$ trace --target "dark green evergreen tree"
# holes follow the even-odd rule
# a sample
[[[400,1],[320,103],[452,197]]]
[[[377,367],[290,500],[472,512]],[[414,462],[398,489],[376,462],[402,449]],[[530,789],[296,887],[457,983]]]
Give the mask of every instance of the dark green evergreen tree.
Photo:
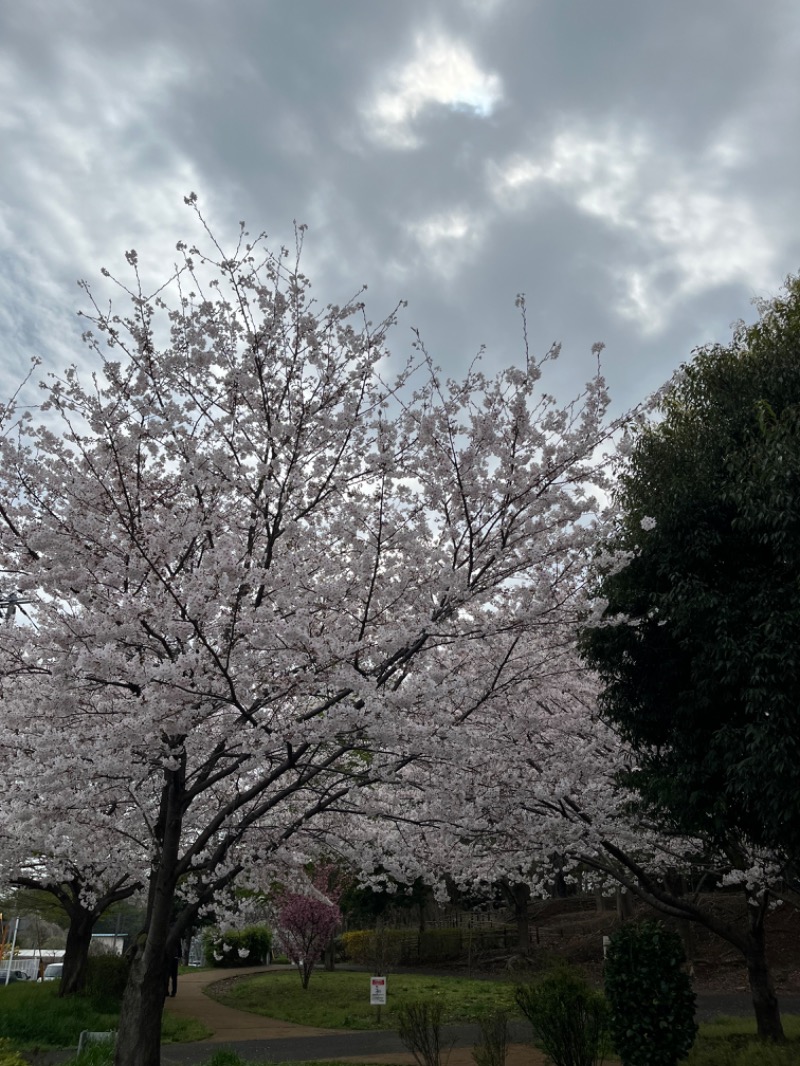
[[[606,603],[603,623],[587,629],[582,637],[585,655],[605,683],[601,710],[637,751],[639,768],[631,780],[646,805],[668,825],[725,846],[732,841],[745,841],[771,849],[792,867],[800,855],[800,397],[800,278],[790,278],[782,295],[761,307],[757,324],[737,327],[730,345],[700,349],[664,394],[659,418],[636,435],[620,480],[621,517],[610,550],[631,554],[625,565],[606,567],[597,590]]]

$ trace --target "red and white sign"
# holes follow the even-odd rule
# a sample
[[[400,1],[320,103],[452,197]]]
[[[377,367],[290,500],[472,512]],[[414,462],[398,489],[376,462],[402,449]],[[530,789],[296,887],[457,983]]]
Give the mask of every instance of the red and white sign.
[[[370,979],[370,1001],[371,1005],[385,1005],[387,1001],[387,977],[377,976]]]

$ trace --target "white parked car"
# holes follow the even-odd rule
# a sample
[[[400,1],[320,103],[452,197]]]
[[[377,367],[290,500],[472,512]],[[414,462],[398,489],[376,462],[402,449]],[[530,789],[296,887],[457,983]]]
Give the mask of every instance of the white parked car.
[[[61,979],[63,970],[63,963],[52,963],[47,965],[44,971],[43,977],[43,981],[53,981]]]

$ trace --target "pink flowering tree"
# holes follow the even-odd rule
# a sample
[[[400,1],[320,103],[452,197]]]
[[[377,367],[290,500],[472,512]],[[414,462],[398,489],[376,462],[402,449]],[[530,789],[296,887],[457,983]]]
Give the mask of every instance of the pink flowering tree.
[[[298,967],[303,989],[307,988],[315,965],[320,961],[325,950],[341,923],[341,912],[337,904],[325,898],[297,893],[288,893],[281,898],[277,912],[279,940],[290,961]]]
[[[134,252],[127,252],[131,281],[118,286],[122,307],[97,299],[87,313],[88,370],[71,367],[44,380],[39,415],[9,402],[0,412],[0,568],[27,604],[26,619],[0,627],[3,727],[40,767],[58,768],[66,806],[88,785],[111,825],[142,849],[146,922],[133,947],[116,1048],[117,1066],[158,1066],[167,967],[181,936],[247,870],[274,862],[297,835],[319,825],[377,784],[399,789],[418,762],[447,743],[467,755],[476,739],[468,724],[475,715],[500,726],[515,695],[553,667],[566,630],[580,616],[582,578],[602,510],[595,491],[608,488],[603,446],[617,428],[606,417],[606,388],[595,367],[581,396],[561,407],[540,385],[553,351],[488,377],[474,364],[460,380],[445,380],[418,342],[399,368],[386,348],[393,316],[373,325],[359,297],[342,306],[316,306],[294,256],[270,253],[243,232],[229,253],[205,230],[200,249],[178,245],[179,268],[148,287]],[[11,812],[25,810],[25,791],[11,782],[3,800]],[[91,840],[77,836],[73,850],[81,859]]]

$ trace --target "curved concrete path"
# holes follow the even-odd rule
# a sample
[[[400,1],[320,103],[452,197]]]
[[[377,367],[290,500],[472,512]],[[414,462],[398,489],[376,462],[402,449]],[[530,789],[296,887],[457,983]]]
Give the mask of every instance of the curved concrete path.
[[[414,1066],[414,1058],[405,1048],[394,1031],[349,1031],[315,1028],[268,1018],[222,1005],[204,994],[205,987],[231,977],[273,971],[286,967],[258,967],[223,973],[219,971],[195,972],[180,976],[177,996],[166,1000],[166,1008],[173,1013],[202,1020],[213,1032],[213,1036],[201,1042],[162,1045],[162,1065],[167,1066],[196,1066],[206,1062],[220,1045],[231,1047],[246,1061],[270,1062],[332,1059]],[[707,1020],[719,1014],[750,1016],[752,1006],[746,993],[698,993],[698,1019]],[[441,1056],[445,1066],[475,1066],[471,1049],[479,1037],[478,1027],[463,1025],[448,1029],[442,1046],[452,1048]],[[528,1042],[529,1029],[521,1023],[512,1023],[513,1044],[509,1050],[506,1066],[543,1066],[545,1057]],[[800,1013],[800,995],[787,994],[779,997],[783,1013]]]
[[[236,977],[269,972],[264,966],[225,972],[217,970],[184,974],[179,977],[177,995],[166,999],[166,1009],[175,1015],[199,1019],[213,1031],[214,1035],[203,1043],[228,1043],[242,1041],[267,1040],[287,1038],[341,1036],[341,1030],[321,1029],[267,1018],[259,1014],[239,1010],[223,1005],[205,994],[204,990],[210,985]]]
[[[246,1060],[265,1062],[320,1059],[345,1059],[355,1062],[385,1063],[413,1066],[415,1060],[402,1044],[394,1031],[346,1031],[316,1028],[273,1019],[228,1007],[215,1001],[204,993],[205,987],[230,977],[267,972],[264,967],[238,970],[223,975],[218,971],[205,971],[180,975],[176,997],[166,999],[166,1009],[176,1015],[199,1019],[211,1029],[214,1035],[206,1040],[193,1043],[162,1045],[163,1066],[191,1066],[206,1062],[220,1045],[230,1047]],[[448,1033],[447,1044],[453,1039],[456,1045],[442,1057],[447,1066],[474,1066],[472,1047],[478,1036],[477,1027],[465,1026]],[[507,1066],[542,1066],[545,1058],[528,1044],[514,1044],[508,1053]]]

